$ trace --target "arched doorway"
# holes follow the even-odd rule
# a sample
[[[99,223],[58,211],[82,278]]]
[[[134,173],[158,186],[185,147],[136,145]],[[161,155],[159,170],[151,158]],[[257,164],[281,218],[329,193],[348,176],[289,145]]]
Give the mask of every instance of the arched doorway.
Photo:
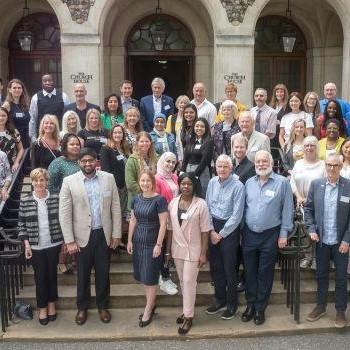
[[[25,17],[26,23],[30,23],[30,30],[33,35],[33,39],[31,47],[31,51],[22,51],[17,38],[17,33],[23,25],[23,19],[17,23],[11,33],[8,44],[10,53],[9,58],[10,79],[14,78],[18,78],[24,81],[30,94],[33,94],[41,88],[41,76],[46,73],[52,74],[54,78],[57,87],[61,89],[62,83],[61,54],[60,35],[60,28],[56,16],[46,13],[36,13]]]
[[[255,51],[254,74],[254,88],[263,87],[271,94],[274,86],[279,83],[283,83],[288,87],[289,91],[298,91],[305,94],[306,70],[306,49],[307,47],[305,38],[302,32],[296,24],[291,20],[285,17],[279,16],[266,16],[259,19],[256,26],[255,35]],[[283,42],[283,36],[287,36],[296,37],[296,39],[291,52],[286,52]]]
[[[157,76],[162,77],[166,83],[166,94],[175,97],[185,93],[189,94],[192,88],[194,79],[193,75],[194,53],[194,40],[192,35],[186,26],[178,20],[173,17],[166,15],[153,15],[145,18],[140,21],[133,27],[128,36],[126,45],[128,54],[127,61],[127,78],[134,82],[135,87],[134,92],[136,98],[140,98],[150,93],[150,83],[153,78]],[[164,41],[157,47],[155,35],[156,35]]]

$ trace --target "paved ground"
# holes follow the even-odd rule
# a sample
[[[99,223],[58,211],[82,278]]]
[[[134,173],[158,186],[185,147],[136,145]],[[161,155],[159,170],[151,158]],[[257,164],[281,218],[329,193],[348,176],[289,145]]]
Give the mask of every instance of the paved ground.
[[[8,342],[0,343],[0,350],[96,350],[165,350],[180,350],[184,349],[189,350],[229,350],[233,349],[246,350],[300,350],[345,350],[350,348],[350,331],[341,333],[327,333],[315,335],[292,336],[274,337],[265,337],[234,339],[191,340],[183,341],[155,341],[115,342],[75,343],[24,343]]]

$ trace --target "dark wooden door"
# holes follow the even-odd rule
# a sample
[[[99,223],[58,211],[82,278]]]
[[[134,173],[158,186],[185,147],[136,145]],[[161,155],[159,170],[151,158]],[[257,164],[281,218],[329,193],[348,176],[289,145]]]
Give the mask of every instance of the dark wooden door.
[[[153,78],[160,77],[164,79],[166,85],[165,94],[166,94],[176,99],[178,95],[186,94],[190,97],[193,83],[193,57],[182,56],[178,57],[170,56],[172,57],[134,56],[129,56],[128,61],[128,77],[134,84],[134,92],[135,98],[139,99],[142,97],[151,93],[151,89],[150,85]]]
[[[274,85],[281,83],[285,84],[290,92],[297,91],[305,95],[306,83],[306,59],[302,57],[274,56],[260,56],[255,55],[254,72],[254,90],[260,87],[264,88],[268,91],[268,95],[271,96]]]

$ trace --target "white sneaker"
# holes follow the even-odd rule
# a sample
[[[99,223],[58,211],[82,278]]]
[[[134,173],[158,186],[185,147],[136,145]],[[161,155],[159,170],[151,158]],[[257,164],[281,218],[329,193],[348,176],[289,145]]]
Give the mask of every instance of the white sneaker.
[[[171,279],[170,277],[167,281],[168,281],[168,282],[173,288],[178,289],[178,287]]]
[[[170,295],[176,295],[178,292],[177,288],[175,288],[173,287],[174,283],[169,279],[170,280],[162,280],[162,282],[160,284],[160,290],[161,290],[166,293]]]

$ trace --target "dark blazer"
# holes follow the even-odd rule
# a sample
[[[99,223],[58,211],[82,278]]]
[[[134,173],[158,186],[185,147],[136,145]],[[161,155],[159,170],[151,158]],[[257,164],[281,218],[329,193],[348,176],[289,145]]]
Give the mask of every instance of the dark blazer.
[[[131,100],[131,105],[134,107],[139,108],[140,104],[138,100],[133,98]]]
[[[153,130],[154,109],[153,104],[153,95],[147,95],[149,96],[142,97],[140,101],[140,112],[142,116],[143,120],[144,130],[149,132]],[[174,113],[174,103],[172,98],[166,95],[162,95],[161,100],[161,113],[167,117]]]
[[[291,148],[286,152],[283,150],[282,149],[283,158],[282,156],[283,170],[285,174],[285,175],[289,175],[288,172],[288,171],[293,169],[294,165],[293,151],[293,147],[289,147]]]
[[[304,207],[304,213],[305,225],[309,234],[314,232],[318,234],[321,242],[323,237],[324,201],[326,183],[327,179],[323,178],[312,181],[305,206]],[[342,177],[339,177],[337,208],[337,239],[338,243],[344,242],[350,243],[350,181]]]
[[[235,158],[234,160],[233,158],[233,173],[240,177],[239,179],[244,185],[248,179],[256,175],[255,168],[255,164],[252,162],[246,157],[237,165]]]

